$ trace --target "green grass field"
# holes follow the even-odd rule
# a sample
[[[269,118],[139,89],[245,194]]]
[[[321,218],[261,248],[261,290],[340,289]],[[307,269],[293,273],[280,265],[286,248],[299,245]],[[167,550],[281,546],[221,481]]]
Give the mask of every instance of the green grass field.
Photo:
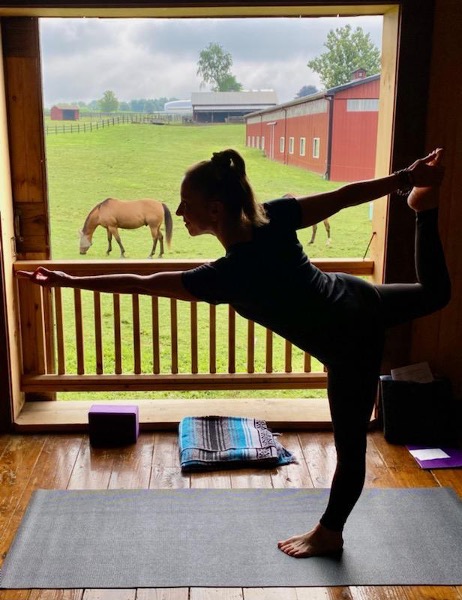
[[[245,158],[249,177],[258,199],[263,201],[280,196],[287,192],[299,195],[331,189],[339,185],[307,171],[268,160],[260,150],[245,147],[245,130],[243,125],[184,126],[180,125],[120,125],[89,133],[49,134],[46,139],[52,250],[52,259],[86,259],[79,255],[79,232],[89,211],[98,203],[110,196],[126,200],[147,197],[163,200],[174,213],[178,205],[180,184],[186,168],[197,161],[209,158],[213,152],[228,147],[236,148]],[[319,226],[315,244],[307,248],[311,257],[363,257],[370,235],[369,206],[363,205],[335,215],[331,220],[332,246],[326,248],[326,233],[323,226]],[[190,238],[180,219],[174,215],[173,244],[165,258],[214,258],[222,255],[222,248],[212,236]],[[151,245],[150,231],[146,228],[131,231],[122,230],[121,235],[126,251],[126,258],[147,258]],[[98,228],[95,232],[93,244],[86,257],[90,259],[105,259],[107,244],[105,229]],[[310,230],[300,232],[300,240],[306,244],[312,234]],[[112,258],[119,258],[118,244],[113,244]]]
[[[174,221],[172,247],[164,253],[166,259],[194,258],[213,259],[223,255],[223,249],[212,235],[190,238],[180,219],[174,215],[179,199],[179,189],[185,169],[197,161],[209,158],[213,152],[228,147],[237,149],[246,159],[248,176],[260,201],[278,197],[289,191],[296,195],[313,193],[338,187],[339,183],[325,181],[322,177],[301,169],[287,166],[268,160],[262,151],[245,147],[245,125],[169,125],[126,124],[111,127],[89,133],[48,134],[46,140],[52,251],[52,259],[106,259],[106,231],[99,227],[95,232],[93,244],[86,256],[79,255],[79,231],[93,206],[110,196],[122,199],[155,198],[163,201],[171,208]],[[311,257],[362,257],[369,241],[371,230],[368,205],[351,208],[331,218],[332,245],[327,248],[325,228],[320,224],[315,245],[305,245],[312,235],[310,230],[301,231],[299,236]],[[148,227],[132,231],[120,230],[128,259],[143,259],[147,257],[152,243]],[[324,396],[324,391],[278,391],[272,392],[212,392],[211,397],[252,396]],[[104,398],[204,397],[208,392],[172,393],[106,393]],[[131,370],[129,297],[123,297],[123,303],[128,317],[121,322],[128,340],[124,347],[124,370]],[[147,349],[151,345],[148,316],[147,322],[142,324],[142,343]],[[75,366],[74,350],[70,342],[66,347],[68,368],[72,371]],[[104,327],[110,340],[112,326],[110,310],[104,310]],[[180,371],[188,372],[188,352],[180,349]],[[226,363],[226,339],[218,349],[218,362]],[[119,258],[119,246],[114,242],[111,258]],[[98,397],[87,394],[72,394],[72,399]],[[184,335],[188,336],[187,315],[183,315]],[[72,337],[72,323],[70,318],[68,336]],[[71,313],[71,295],[66,302]],[[265,347],[261,338],[256,347]],[[91,347],[91,331],[87,345]],[[66,393],[59,398],[70,399]],[[166,329],[165,340],[170,335]],[[110,364],[112,356],[105,363]]]

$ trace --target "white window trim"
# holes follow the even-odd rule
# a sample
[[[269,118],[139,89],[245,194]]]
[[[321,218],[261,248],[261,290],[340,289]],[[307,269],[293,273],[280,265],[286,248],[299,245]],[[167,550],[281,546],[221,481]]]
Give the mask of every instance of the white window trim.
[[[314,137],[313,139],[312,152],[312,157],[315,158],[319,158],[320,156],[320,138],[318,137]]]
[[[293,155],[294,153],[294,137],[289,137],[289,154]]]

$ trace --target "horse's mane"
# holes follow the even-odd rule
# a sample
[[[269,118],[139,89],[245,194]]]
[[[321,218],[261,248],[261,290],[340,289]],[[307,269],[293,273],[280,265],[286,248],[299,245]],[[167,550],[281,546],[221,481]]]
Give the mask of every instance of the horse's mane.
[[[82,231],[85,231],[86,227],[88,223],[89,219],[93,213],[97,210],[99,210],[101,206],[107,203],[111,198],[106,198],[106,199],[99,203],[95,206],[93,208],[88,214],[86,218],[83,226]]]

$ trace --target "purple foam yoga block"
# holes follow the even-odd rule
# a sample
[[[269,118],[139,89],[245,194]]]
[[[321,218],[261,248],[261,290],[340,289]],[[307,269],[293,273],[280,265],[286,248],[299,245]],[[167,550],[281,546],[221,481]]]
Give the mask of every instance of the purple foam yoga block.
[[[119,446],[137,443],[139,432],[139,411],[137,405],[96,404],[91,406],[88,414],[89,422],[89,432],[90,444],[95,447],[114,446]]]

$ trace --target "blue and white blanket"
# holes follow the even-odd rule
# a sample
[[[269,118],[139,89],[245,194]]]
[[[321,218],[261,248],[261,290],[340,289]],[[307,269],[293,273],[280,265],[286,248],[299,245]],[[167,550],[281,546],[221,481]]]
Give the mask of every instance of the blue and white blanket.
[[[180,462],[183,471],[195,471],[231,468],[254,467],[264,467],[269,468],[296,462],[294,456],[278,442],[275,436],[268,428],[265,421],[250,418],[234,417],[208,416],[204,417],[184,417],[179,424],[179,440]]]

